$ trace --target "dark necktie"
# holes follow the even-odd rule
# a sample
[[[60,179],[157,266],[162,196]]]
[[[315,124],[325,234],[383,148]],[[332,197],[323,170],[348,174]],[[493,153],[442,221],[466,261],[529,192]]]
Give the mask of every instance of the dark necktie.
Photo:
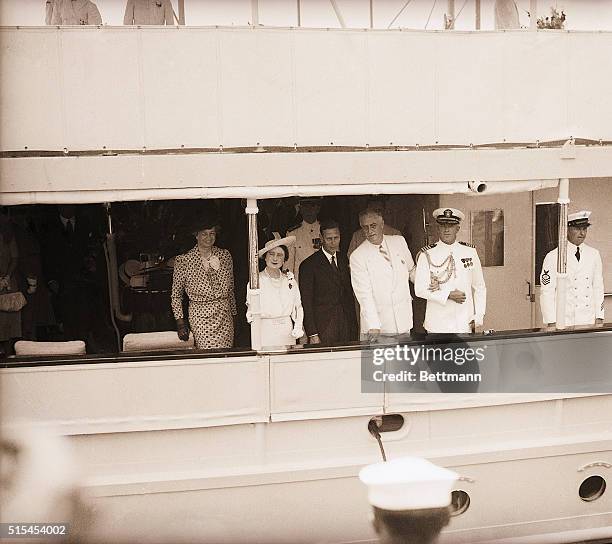
[[[66,232],[69,237],[73,237],[72,236],[74,233],[74,228],[72,222],[70,220],[66,222]]]
[[[580,250],[578,246],[575,254],[577,261],[580,261]]]
[[[332,266],[337,273],[339,271],[336,260],[335,259],[335,255],[332,255],[331,262]]]

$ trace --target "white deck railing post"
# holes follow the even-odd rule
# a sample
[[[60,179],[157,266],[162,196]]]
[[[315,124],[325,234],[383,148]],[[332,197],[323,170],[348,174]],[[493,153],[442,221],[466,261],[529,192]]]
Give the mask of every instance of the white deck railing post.
[[[251,348],[257,351],[261,349],[261,320],[260,313],[258,251],[258,241],[257,218],[258,208],[256,199],[247,199],[247,204],[244,212],[248,215],[249,246],[249,283],[250,299],[249,310],[252,315],[251,328]]]
[[[559,193],[558,202],[560,206],[558,236],[557,280],[556,289],[556,328],[559,330],[565,329],[566,323],[565,313],[566,299],[567,271],[567,223],[569,199],[569,178],[561,178],[559,184]]]

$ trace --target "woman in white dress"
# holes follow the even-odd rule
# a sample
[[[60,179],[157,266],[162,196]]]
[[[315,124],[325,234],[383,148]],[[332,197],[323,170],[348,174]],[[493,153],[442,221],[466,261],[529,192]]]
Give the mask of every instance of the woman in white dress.
[[[303,337],[303,311],[298,284],[291,272],[281,270],[289,255],[288,247],[295,243],[295,236],[280,238],[279,234],[275,233],[275,239],[266,243],[264,248],[259,251],[259,256],[265,259],[265,268],[259,274],[261,322],[261,347],[272,348],[284,347],[295,345],[297,339]],[[250,292],[247,288],[247,322],[251,322],[253,318]]]

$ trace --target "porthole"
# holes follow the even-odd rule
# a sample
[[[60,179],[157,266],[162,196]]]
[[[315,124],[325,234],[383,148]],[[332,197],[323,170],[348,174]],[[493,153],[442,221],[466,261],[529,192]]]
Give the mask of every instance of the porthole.
[[[451,516],[458,516],[462,514],[467,511],[470,505],[470,497],[466,491],[460,490],[452,491],[450,509],[451,507]]]
[[[579,495],[582,500],[586,502],[591,502],[600,498],[604,493],[606,489],[606,480],[602,477],[597,475],[595,476],[591,476],[585,479],[581,484],[579,488]]]

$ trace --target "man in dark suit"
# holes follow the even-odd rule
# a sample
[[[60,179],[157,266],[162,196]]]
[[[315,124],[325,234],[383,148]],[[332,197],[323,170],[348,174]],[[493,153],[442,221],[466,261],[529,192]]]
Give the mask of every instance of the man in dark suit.
[[[94,318],[99,309],[98,303],[98,286],[96,280],[96,260],[91,248],[95,241],[94,232],[85,217],[76,215],[76,207],[72,205],[60,205],[57,214],[46,226],[43,244],[43,269],[52,298],[53,305],[57,320],[63,327],[63,340],[87,340],[93,325]]]
[[[337,222],[333,220],[323,220],[320,227],[322,242],[322,248],[302,262],[299,269],[299,283],[304,313],[304,328],[310,344],[336,345],[357,340],[357,331],[354,297],[351,284],[348,259],[338,252],[340,245],[340,230]]]

